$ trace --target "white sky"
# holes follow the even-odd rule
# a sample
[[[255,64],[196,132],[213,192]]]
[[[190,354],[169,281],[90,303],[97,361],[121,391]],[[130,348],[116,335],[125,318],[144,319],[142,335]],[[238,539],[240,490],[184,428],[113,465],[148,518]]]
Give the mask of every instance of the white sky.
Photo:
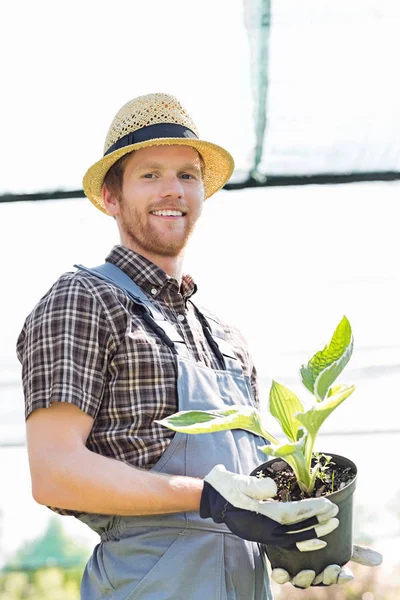
[[[244,0],[203,0],[199,2],[184,0],[71,0],[67,2],[48,0],[13,0],[2,5],[0,23],[1,82],[2,86],[0,121],[0,191],[23,192],[64,188],[78,190],[87,167],[101,157],[106,132],[113,117],[122,105],[135,96],[157,91],[175,94],[194,117],[202,137],[223,145],[231,152],[239,170],[251,165],[255,143],[249,39],[244,24]],[[356,0],[352,2],[324,0],[272,2],[273,10],[269,46],[268,130],[261,169],[273,173],[299,173],[356,170],[400,170],[400,87],[395,76],[400,48],[400,7],[397,0]],[[259,38],[257,29],[250,38],[255,43]]]
[[[242,0],[204,0],[200,3],[177,0],[116,1],[73,0],[62,3],[50,0],[16,1],[2,6],[0,45],[2,60],[2,91],[0,118],[1,147],[0,152],[1,163],[0,190],[58,189],[61,184],[70,189],[80,189],[83,175],[89,165],[101,157],[106,133],[112,119],[121,106],[131,98],[151,92],[164,92],[176,95],[193,116],[203,138],[228,147],[239,164],[245,162],[244,149],[249,150],[249,131],[252,127],[248,47],[243,21]]]

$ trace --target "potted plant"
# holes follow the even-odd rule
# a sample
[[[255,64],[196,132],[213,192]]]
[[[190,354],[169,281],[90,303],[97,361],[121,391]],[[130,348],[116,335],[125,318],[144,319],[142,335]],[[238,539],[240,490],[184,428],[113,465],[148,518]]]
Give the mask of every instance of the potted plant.
[[[224,410],[200,411],[181,411],[157,422],[175,431],[190,434],[210,433],[230,429],[244,429],[266,439],[269,443],[260,448],[263,452],[273,458],[257,467],[251,474],[258,477],[268,476],[275,480],[278,491],[274,499],[278,501],[297,500],[310,497],[326,496],[339,507],[339,526],[323,539],[328,543],[325,548],[311,553],[268,546],[267,552],[272,568],[283,568],[293,576],[303,569],[313,569],[317,574],[330,564],[345,565],[352,557],[352,531],[353,493],[356,485],[357,467],[351,460],[335,454],[315,452],[315,445],[320,428],[330,414],[353,393],[355,387],[335,383],[338,377],[349,361],[353,350],[353,338],[351,326],[345,315],[336,328],[330,341],[323,349],[316,352],[300,370],[301,381],[312,396],[309,402],[304,404],[294,393],[278,382],[273,381],[269,392],[269,413],[278,420],[284,441],[278,439],[267,430],[267,416],[251,406],[231,406]]]

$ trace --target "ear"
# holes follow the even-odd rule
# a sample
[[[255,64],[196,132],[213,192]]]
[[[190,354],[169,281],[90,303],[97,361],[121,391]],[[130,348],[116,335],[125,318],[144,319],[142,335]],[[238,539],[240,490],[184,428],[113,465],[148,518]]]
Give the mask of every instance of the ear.
[[[117,196],[109,190],[105,184],[103,184],[102,189],[102,198],[106,209],[109,214],[114,217],[119,213],[119,202]]]

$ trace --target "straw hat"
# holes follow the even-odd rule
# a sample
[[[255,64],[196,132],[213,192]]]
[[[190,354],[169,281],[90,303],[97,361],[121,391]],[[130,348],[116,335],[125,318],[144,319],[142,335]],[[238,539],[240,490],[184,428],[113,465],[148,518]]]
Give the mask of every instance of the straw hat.
[[[104,149],[104,156],[87,170],[83,180],[83,188],[86,195],[98,209],[108,214],[102,199],[101,190],[106,173],[117,160],[129,152],[150,146],[169,145],[185,145],[195,148],[200,154],[204,162],[203,181],[206,199],[225,185],[231,176],[234,168],[234,162],[232,156],[222,147],[206,141],[200,140],[197,129],[190,116],[174,96],[161,93],[155,93],[138,97],[125,104],[116,114],[107,134]]]

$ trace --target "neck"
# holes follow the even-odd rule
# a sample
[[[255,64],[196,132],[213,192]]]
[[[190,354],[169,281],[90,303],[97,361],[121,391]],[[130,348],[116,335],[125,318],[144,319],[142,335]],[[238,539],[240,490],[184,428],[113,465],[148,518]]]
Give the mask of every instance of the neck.
[[[176,280],[180,286],[181,283],[184,254],[183,249],[178,256],[165,256],[150,252],[136,246],[122,236],[121,239],[121,245],[130,249],[144,257],[163,270],[168,275]]]
[[[139,253],[159,267],[168,275],[176,280],[180,287],[182,278],[183,254],[177,257],[172,257],[155,255],[141,251]]]

